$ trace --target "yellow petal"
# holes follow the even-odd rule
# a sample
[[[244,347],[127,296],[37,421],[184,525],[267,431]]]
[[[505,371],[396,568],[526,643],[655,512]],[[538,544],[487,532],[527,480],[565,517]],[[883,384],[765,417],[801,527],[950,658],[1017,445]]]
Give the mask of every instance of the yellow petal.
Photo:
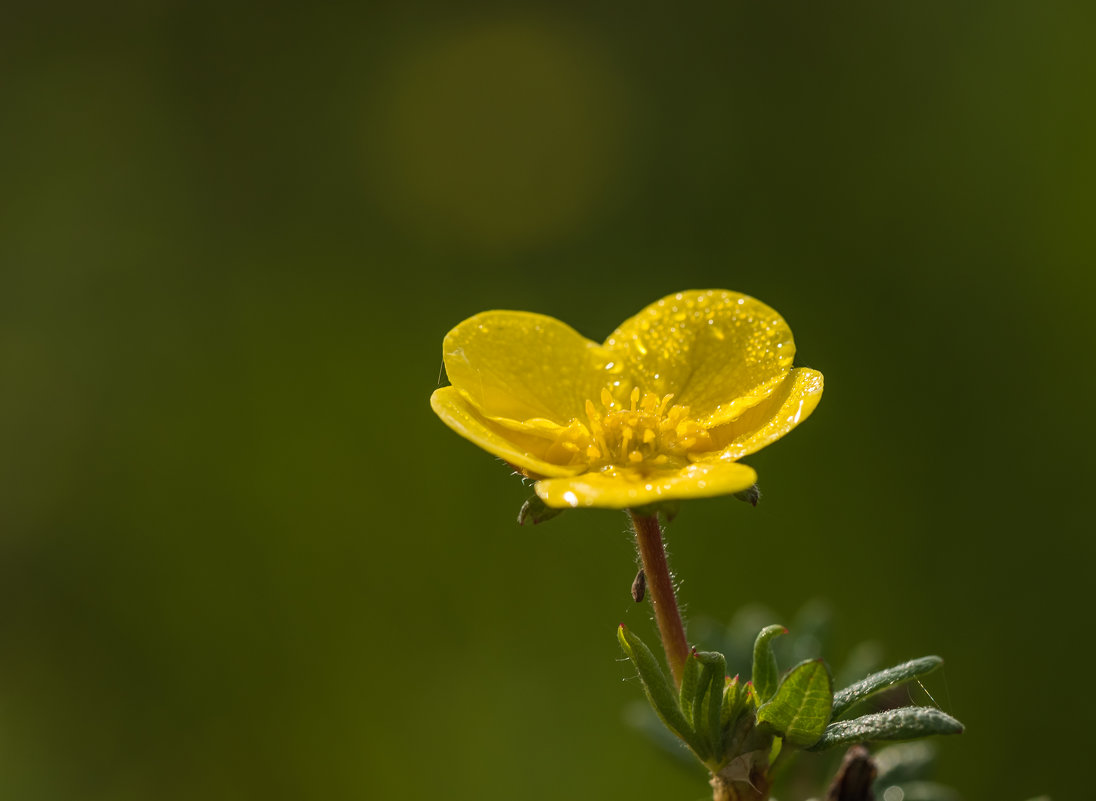
[[[553,441],[540,436],[503,427],[481,415],[455,387],[445,387],[437,390],[431,395],[431,406],[441,419],[453,430],[478,446],[533,476],[567,476],[585,468],[584,465],[570,466],[553,463],[543,458]]]
[[[811,414],[820,400],[823,389],[823,377],[821,373],[807,368],[795,368],[768,400],[753,407],[732,422],[709,430],[715,446],[714,452],[695,457],[698,462],[707,463],[737,460],[762,448],[788,433]]]
[[[594,507],[620,509],[636,507],[668,500],[720,496],[744,490],[756,483],[756,472],[747,466],[736,462],[715,462],[702,464],[692,464],[678,470],[645,475],[622,467],[561,478],[548,478],[537,482],[535,486],[536,494],[549,506],[557,508]]]
[[[564,425],[573,418],[585,417],[584,406],[586,399],[594,397],[606,381],[606,365],[610,360],[605,348],[587,339],[565,324],[551,317],[532,313],[508,311],[487,311],[465,320],[448,333],[443,343],[444,363],[449,380],[483,415],[517,421],[540,418]]]
[[[724,290],[691,290],[662,298],[621,325],[605,342],[613,357],[624,364],[624,373],[646,392],[674,393],[674,403],[689,406],[693,416],[706,426],[729,422],[769,396],[778,387],[792,365],[795,348],[790,328],[777,312],[754,298]]]

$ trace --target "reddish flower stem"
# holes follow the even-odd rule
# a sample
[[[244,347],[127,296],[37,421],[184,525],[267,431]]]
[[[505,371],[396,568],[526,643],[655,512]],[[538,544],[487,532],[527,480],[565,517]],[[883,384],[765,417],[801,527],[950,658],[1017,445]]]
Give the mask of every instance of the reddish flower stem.
[[[628,510],[636,537],[637,546],[646,578],[648,592],[655,615],[667,660],[676,685],[680,687],[685,664],[690,652],[681,616],[677,605],[673,583],[669,570],[660,525],[656,514],[645,516],[633,510]]]

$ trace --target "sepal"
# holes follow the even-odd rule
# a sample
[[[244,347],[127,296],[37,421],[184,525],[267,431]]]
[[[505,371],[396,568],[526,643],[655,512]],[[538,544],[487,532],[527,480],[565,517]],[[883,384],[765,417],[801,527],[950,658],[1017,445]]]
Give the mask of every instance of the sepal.
[[[755,507],[756,507],[760,498],[760,493],[759,486],[755,483],[750,487],[734,494],[734,497],[739,500],[750,504]]]
[[[518,524],[524,526],[527,522],[535,525],[551,519],[563,513],[566,509],[549,507],[539,496],[534,494],[524,502],[517,517]]]

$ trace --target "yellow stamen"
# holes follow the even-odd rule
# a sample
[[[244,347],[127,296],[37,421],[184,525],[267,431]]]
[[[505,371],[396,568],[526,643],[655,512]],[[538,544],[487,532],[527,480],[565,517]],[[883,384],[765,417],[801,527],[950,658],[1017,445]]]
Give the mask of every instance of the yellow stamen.
[[[614,466],[625,466],[643,471],[685,465],[690,453],[703,451],[711,448],[711,438],[703,426],[691,417],[688,407],[670,405],[674,396],[645,393],[637,385],[629,390],[627,406],[617,402],[610,387],[600,391],[601,408],[588,399],[584,405],[587,421],[574,420],[557,435],[556,441],[549,451],[552,459],[565,463],[584,461],[592,469],[602,469]]]

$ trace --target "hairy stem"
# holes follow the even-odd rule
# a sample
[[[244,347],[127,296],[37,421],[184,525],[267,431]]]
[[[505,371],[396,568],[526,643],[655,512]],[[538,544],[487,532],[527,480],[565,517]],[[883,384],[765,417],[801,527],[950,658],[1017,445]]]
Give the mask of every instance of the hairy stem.
[[[676,685],[680,687],[685,664],[690,652],[676,599],[672,580],[668,566],[659,522],[656,514],[643,515],[633,510],[629,510],[643,569],[646,577],[647,589],[655,615],[666,657]]]

